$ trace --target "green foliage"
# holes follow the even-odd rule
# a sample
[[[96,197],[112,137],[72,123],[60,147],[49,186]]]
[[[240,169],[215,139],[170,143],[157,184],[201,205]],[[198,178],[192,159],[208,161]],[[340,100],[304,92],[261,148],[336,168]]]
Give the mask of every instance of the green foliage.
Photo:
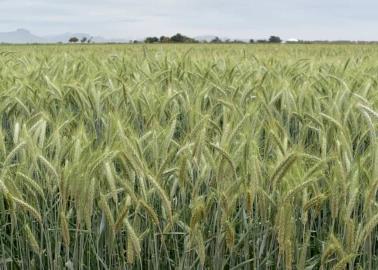
[[[282,41],[280,37],[276,36],[270,36],[269,41],[271,43],[281,43]]]
[[[0,46],[0,269],[155,269],[377,269],[378,179],[378,89],[376,60],[377,46],[277,45],[173,45]]]
[[[159,42],[159,38],[155,37],[147,37],[144,42],[147,43],[155,43]]]
[[[80,40],[76,37],[71,37],[69,40],[70,43],[76,43]]]
[[[186,36],[179,33],[178,33],[176,34],[171,37],[170,36],[170,41],[176,43],[194,43],[197,41],[191,38]]]

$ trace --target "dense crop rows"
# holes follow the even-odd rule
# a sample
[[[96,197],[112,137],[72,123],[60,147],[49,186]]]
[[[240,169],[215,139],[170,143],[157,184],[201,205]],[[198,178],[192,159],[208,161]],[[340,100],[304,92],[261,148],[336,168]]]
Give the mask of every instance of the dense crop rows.
[[[139,269],[188,269],[192,268],[231,269],[356,269],[377,269],[378,179],[378,61],[377,46],[265,45],[199,45],[113,46],[0,46],[0,269],[124,269],[128,267]]]

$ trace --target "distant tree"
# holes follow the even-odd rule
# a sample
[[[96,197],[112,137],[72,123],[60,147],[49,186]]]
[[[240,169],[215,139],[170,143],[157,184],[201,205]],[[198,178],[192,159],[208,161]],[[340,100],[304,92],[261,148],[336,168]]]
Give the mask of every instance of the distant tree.
[[[156,37],[147,37],[144,42],[147,43],[155,43],[159,42],[159,39]]]
[[[211,40],[211,43],[221,43],[222,41],[219,37],[215,37],[215,38]]]
[[[276,36],[270,36],[269,41],[271,43],[281,43],[282,41],[280,37]]]
[[[76,37],[71,37],[69,40],[70,43],[76,43],[80,40]]]
[[[82,43],[86,43],[86,42],[88,38],[87,37],[83,37],[80,41]]]
[[[161,36],[159,39],[160,42],[163,43],[167,43],[171,41],[171,39],[169,37],[165,36]]]
[[[261,39],[257,40],[257,43],[267,43],[268,41],[264,39]]]
[[[179,43],[197,43],[198,41],[194,39],[183,35],[179,33],[176,34],[170,38],[171,43],[172,42]]]
[[[255,40],[254,39],[250,39],[249,42],[250,43],[255,43]]]
[[[170,40],[173,42],[181,43],[185,41],[185,37],[179,33],[177,33],[177,34],[171,37]]]
[[[92,43],[93,37],[91,37],[87,39],[87,43]]]
[[[242,40],[240,40],[236,39],[231,42],[233,43],[246,43]]]

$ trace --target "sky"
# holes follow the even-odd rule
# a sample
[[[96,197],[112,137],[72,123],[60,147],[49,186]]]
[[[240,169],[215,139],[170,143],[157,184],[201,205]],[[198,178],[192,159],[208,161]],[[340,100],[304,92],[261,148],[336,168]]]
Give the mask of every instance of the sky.
[[[189,36],[216,35],[222,37],[247,39],[252,38],[265,38],[271,35],[277,35],[285,39],[291,38],[306,39],[321,39],[378,40],[378,0],[372,0],[225,0],[101,0],[0,0],[0,32],[13,31],[18,28],[24,28],[29,30],[33,33],[41,36],[73,32],[87,33],[93,35],[98,35],[108,38],[125,38],[132,39],[150,36],[172,35],[178,32]]]

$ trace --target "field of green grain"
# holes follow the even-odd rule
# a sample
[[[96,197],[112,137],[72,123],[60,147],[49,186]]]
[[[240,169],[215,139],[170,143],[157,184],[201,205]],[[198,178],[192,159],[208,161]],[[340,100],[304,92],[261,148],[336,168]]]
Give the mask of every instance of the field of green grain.
[[[0,46],[0,269],[308,269],[378,269],[378,60],[378,47],[372,45],[72,45],[58,46]]]

